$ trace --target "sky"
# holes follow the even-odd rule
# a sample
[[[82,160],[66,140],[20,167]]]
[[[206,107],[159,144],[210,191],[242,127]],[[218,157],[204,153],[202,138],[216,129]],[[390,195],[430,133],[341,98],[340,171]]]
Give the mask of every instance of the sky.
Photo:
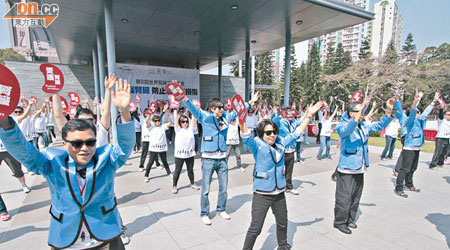
[[[396,0],[398,7],[403,18],[402,39],[402,45],[408,33],[413,33],[414,41],[418,50],[424,49],[429,46],[438,46],[444,42],[450,43],[450,17],[449,13],[450,7],[450,0]],[[10,43],[8,26],[6,20],[2,18],[0,21],[0,48],[7,48],[11,47]],[[307,55],[307,43],[304,42],[296,45],[297,58],[299,62],[306,59]],[[5,1],[0,1],[0,15],[3,16],[6,12],[6,5]],[[382,0],[370,0],[370,9],[372,9],[375,3],[376,3]],[[223,71],[224,73],[229,72],[229,66],[224,66]],[[218,70],[216,69],[211,71],[205,72],[214,74]]]

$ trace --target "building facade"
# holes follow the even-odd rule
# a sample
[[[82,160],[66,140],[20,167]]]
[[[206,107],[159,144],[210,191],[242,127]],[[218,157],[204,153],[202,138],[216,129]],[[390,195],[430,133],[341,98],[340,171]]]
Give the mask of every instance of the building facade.
[[[374,8],[375,18],[371,23],[369,29],[371,44],[371,52],[374,57],[381,57],[384,53],[390,42],[393,41],[395,47],[397,51],[400,51],[400,47],[402,35],[402,17],[400,13],[395,0],[384,0],[375,4]]]

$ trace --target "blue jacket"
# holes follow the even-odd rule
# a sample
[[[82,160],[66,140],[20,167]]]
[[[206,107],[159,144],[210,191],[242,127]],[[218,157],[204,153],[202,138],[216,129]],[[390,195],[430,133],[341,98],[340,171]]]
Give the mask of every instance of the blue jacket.
[[[216,151],[226,152],[226,141],[228,126],[231,122],[237,118],[237,113],[234,111],[228,113],[224,110],[222,117],[223,121],[222,129],[220,129],[219,121],[216,116],[212,113],[199,110],[192,102],[188,101],[187,102],[183,101],[184,104],[187,108],[197,120],[201,123],[203,131],[202,141],[201,146],[201,152],[218,152]]]
[[[253,191],[264,192],[272,192],[272,191],[284,189],[286,185],[285,176],[285,169],[284,165],[285,157],[285,145],[288,145],[294,142],[300,137],[302,133],[292,133],[284,137],[278,136],[275,142],[276,147],[282,153],[280,158],[277,162],[276,154],[276,150],[259,137],[255,137],[250,136],[246,138],[242,137],[242,141],[253,154],[255,161],[255,166],[253,174],[254,178]]]
[[[0,138],[12,156],[25,166],[28,170],[46,178],[51,196],[51,205],[50,209],[51,219],[48,240],[49,245],[59,248],[64,248],[72,245],[77,238],[84,221],[93,238],[99,241],[107,241],[120,235],[122,223],[117,207],[117,202],[114,192],[114,179],[117,169],[123,166],[131,153],[135,143],[135,137],[130,135],[134,134],[134,121],[117,126],[118,146],[107,145],[97,148],[93,161],[87,166],[86,175],[85,200],[82,199],[76,176],[76,167],[72,159],[65,150],[57,148],[47,148],[43,154],[26,140],[17,125],[11,130],[0,129]]]
[[[288,120],[279,116],[272,115],[271,120],[278,126],[279,130],[279,136],[284,137],[285,137],[295,131],[295,130],[302,122],[303,121],[298,121],[295,119]],[[289,147],[295,148],[296,146],[296,141],[293,142],[284,146]]]
[[[401,133],[402,137],[405,136],[404,141],[403,147],[421,147],[424,143],[424,130],[426,126],[426,119],[433,109],[435,105],[430,104],[423,112],[419,118],[416,117],[417,109],[411,109],[410,112],[409,117],[404,114],[401,103],[398,101],[395,102],[396,112],[396,116],[399,120],[401,127]]]
[[[341,149],[338,167],[340,169],[347,169],[356,170],[361,168],[364,162],[366,167],[369,167],[368,144],[369,134],[383,129],[394,119],[391,117],[383,116],[380,122],[372,123],[367,125],[362,122],[357,122],[351,119],[347,115],[343,115],[340,123],[335,127],[341,139]],[[361,130],[357,129],[359,123],[361,128]]]

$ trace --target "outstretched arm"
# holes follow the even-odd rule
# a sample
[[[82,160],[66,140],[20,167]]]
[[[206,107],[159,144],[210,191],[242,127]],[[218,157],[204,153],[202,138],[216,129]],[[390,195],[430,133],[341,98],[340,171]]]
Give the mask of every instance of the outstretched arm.
[[[32,105],[30,104],[24,109],[24,113],[20,116],[17,116],[16,118],[19,123],[23,121],[31,112]]]
[[[62,129],[67,122],[67,120],[63,115],[59,92],[54,94],[53,94],[52,98],[53,110],[53,114],[55,119],[56,125],[59,131],[62,131]]]
[[[105,88],[105,95],[103,103],[103,107],[101,119],[100,121],[102,126],[107,130],[109,130],[110,126],[111,112],[111,97],[112,89],[117,83],[116,77],[114,74],[110,74],[109,77],[105,75],[105,82],[104,80]],[[122,79],[119,79],[119,85],[123,86]]]

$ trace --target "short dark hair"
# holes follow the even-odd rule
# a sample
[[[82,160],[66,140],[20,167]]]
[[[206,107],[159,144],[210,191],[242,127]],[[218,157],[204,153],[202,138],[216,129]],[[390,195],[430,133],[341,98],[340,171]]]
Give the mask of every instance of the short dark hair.
[[[96,127],[92,124],[94,123],[81,119],[71,119],[63,126],[62,131],[62,139],[65,140],[67,136],[68,132],[79,131],[92,130],[95,136],[96,136]]]
[[[24,112],[24,108],[21,106],[17,106],[16,109],[20,109],[23,113]]]
[[[153,115],[154,116],[151,118],[153,122],[156,118],[156,120],[159,120],[163,117],[159,115]]]
[[[257,128],[257,133],[258,137],[263,138],[264,132],[264,130],[265,126],[270,125],[274,128],[274,130],[277,135],[279,134],[279,130],[278,127],[272,120],[268,119],[265,119],[258,123]]]
[[[82,114],[92,115],[92,116],[95,120],[95,116],[93,112],[93,111],[87,108],[80,108],[82,109],[78,109],[75,115],[75,118],[77,118]]]
[[[179,120],[178,118],[178,123],[181,128],[182,122],[181,124],[182,118],[184,120],[188,120],[189,123],[189,118],[185,115],[180,115]]]
[[[362,103],[358,101],[355,101],[351,102],[348,106],[348,112],[357,112],[360,110],[355,110],[356,106]]]
[[[218,105],[222,105],[224,104],[222,100],[219,98],[211,98],[208,104],[208,106],[207,110],[209,111],[213,108],[214,108]]]

